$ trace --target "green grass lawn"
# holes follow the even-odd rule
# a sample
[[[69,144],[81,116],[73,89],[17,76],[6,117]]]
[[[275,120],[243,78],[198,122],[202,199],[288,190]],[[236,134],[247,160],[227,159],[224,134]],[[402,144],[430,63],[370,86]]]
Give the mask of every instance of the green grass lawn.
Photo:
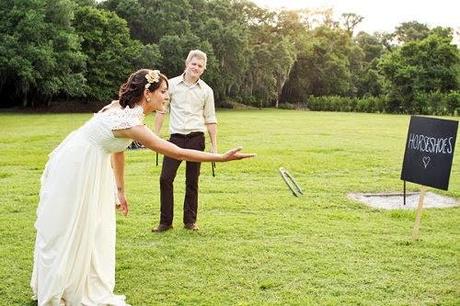
[[[223,151],[233,146],[242,145],[245,151],[258,153],[255,159],[217,165],[217,177],[212,177],[210,164],[202,164],[200,203],[198,218],[200,232],[188,232],[182,228],[182,205],[184,190],[184,170],[182,166],[176,181],[176,202],[174,230],[161,234],[154,234],[149,231],[159,221],[159,175],[161,167],[155,167],[155,154],[145,150],[127,152],[126,186],[130,207],[129,217],[118,216],[117,239],[116,293],[125,294],[132,305],[429,305],[460,305],[460,208],[424,210],[419,241],[412,242],[411,234],[416,212],[402,210],[388,211],[372,209],[347,199],[347,192],[400,192],[403,185],[399,178],[410,116],[395,115],[307,112],[275,110],[253,110],[248,111],[219,111],[219,150]],[[35,233],[33,226],[38,197],[40,175],[50,152],[71,131],[90,118],[90,114],[5,114],[0,114],[1,135],[0,182],[0,305],[33,305],[29,286]],[[460,148],[458,140],[448,192],[435,192],[460,199]],[[278,173],[279,166],[287,168],[304,190],[305,196],[298,198],[293,196]],[[409,191],[418,191],[420,186],[408,183]],[[146,122],[153,127],[153,116],[148,117]],[[165,124],[162,136],[168,132]]]

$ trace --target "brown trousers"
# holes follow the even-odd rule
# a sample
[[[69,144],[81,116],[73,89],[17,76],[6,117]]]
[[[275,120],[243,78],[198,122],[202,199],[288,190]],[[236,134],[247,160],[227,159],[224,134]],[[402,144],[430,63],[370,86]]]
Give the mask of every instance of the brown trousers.
[[[160,224],[171,225],[173,221],[174,213],[174,188],[173,184],[177,173],[177,170],[181,163],[181,161],[164,156],[160,181],[160,201],[161,205]],[[201,163],[197,162],[192,162],[186,161],[186,189],[183,210],[184,211],[183,220],[184,224],[195,223],[197,219],[198,199],[198,184],[200,172],[200,167]],[[175,134],[171,134],[169,141],[182,148],[204,151],[205,147],[205,138],[203,133],[199,132],[195,132],[187,135]]]

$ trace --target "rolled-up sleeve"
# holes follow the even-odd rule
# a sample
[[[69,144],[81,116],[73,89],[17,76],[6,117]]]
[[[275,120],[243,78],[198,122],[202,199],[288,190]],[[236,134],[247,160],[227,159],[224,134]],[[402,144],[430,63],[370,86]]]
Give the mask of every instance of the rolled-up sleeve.
[[[204,105],[204,109],[203,113],[205,124],[208,124],[217,123],[217,120],[215,112],[214,94],[212,89],[209,86],[206,91],[206,95]]]

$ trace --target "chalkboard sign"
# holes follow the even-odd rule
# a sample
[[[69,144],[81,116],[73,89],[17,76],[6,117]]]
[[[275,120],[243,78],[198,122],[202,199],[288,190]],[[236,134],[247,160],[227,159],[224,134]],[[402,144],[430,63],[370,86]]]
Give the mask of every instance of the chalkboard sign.
[[[412,116],[410,121],[401,175],[401,179],[407,181],[444,190],[448,189],[450,175],[458,126],[458,121],[431,118],[416,116]]]

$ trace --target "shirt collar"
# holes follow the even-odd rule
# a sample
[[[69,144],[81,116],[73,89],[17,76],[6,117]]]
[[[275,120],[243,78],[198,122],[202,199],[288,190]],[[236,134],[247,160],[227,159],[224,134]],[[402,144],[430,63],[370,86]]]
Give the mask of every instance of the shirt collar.
[[[190,87],[192,87],[196,85],[200,86],[201,87],[204,85],[202,84],[203,82],[200,77],[197,82],[191,85]],[[185,86],[186,85],[187,85],[185,81],[185,72],[181,75],[180,82],[178,83],[183,82]]]

